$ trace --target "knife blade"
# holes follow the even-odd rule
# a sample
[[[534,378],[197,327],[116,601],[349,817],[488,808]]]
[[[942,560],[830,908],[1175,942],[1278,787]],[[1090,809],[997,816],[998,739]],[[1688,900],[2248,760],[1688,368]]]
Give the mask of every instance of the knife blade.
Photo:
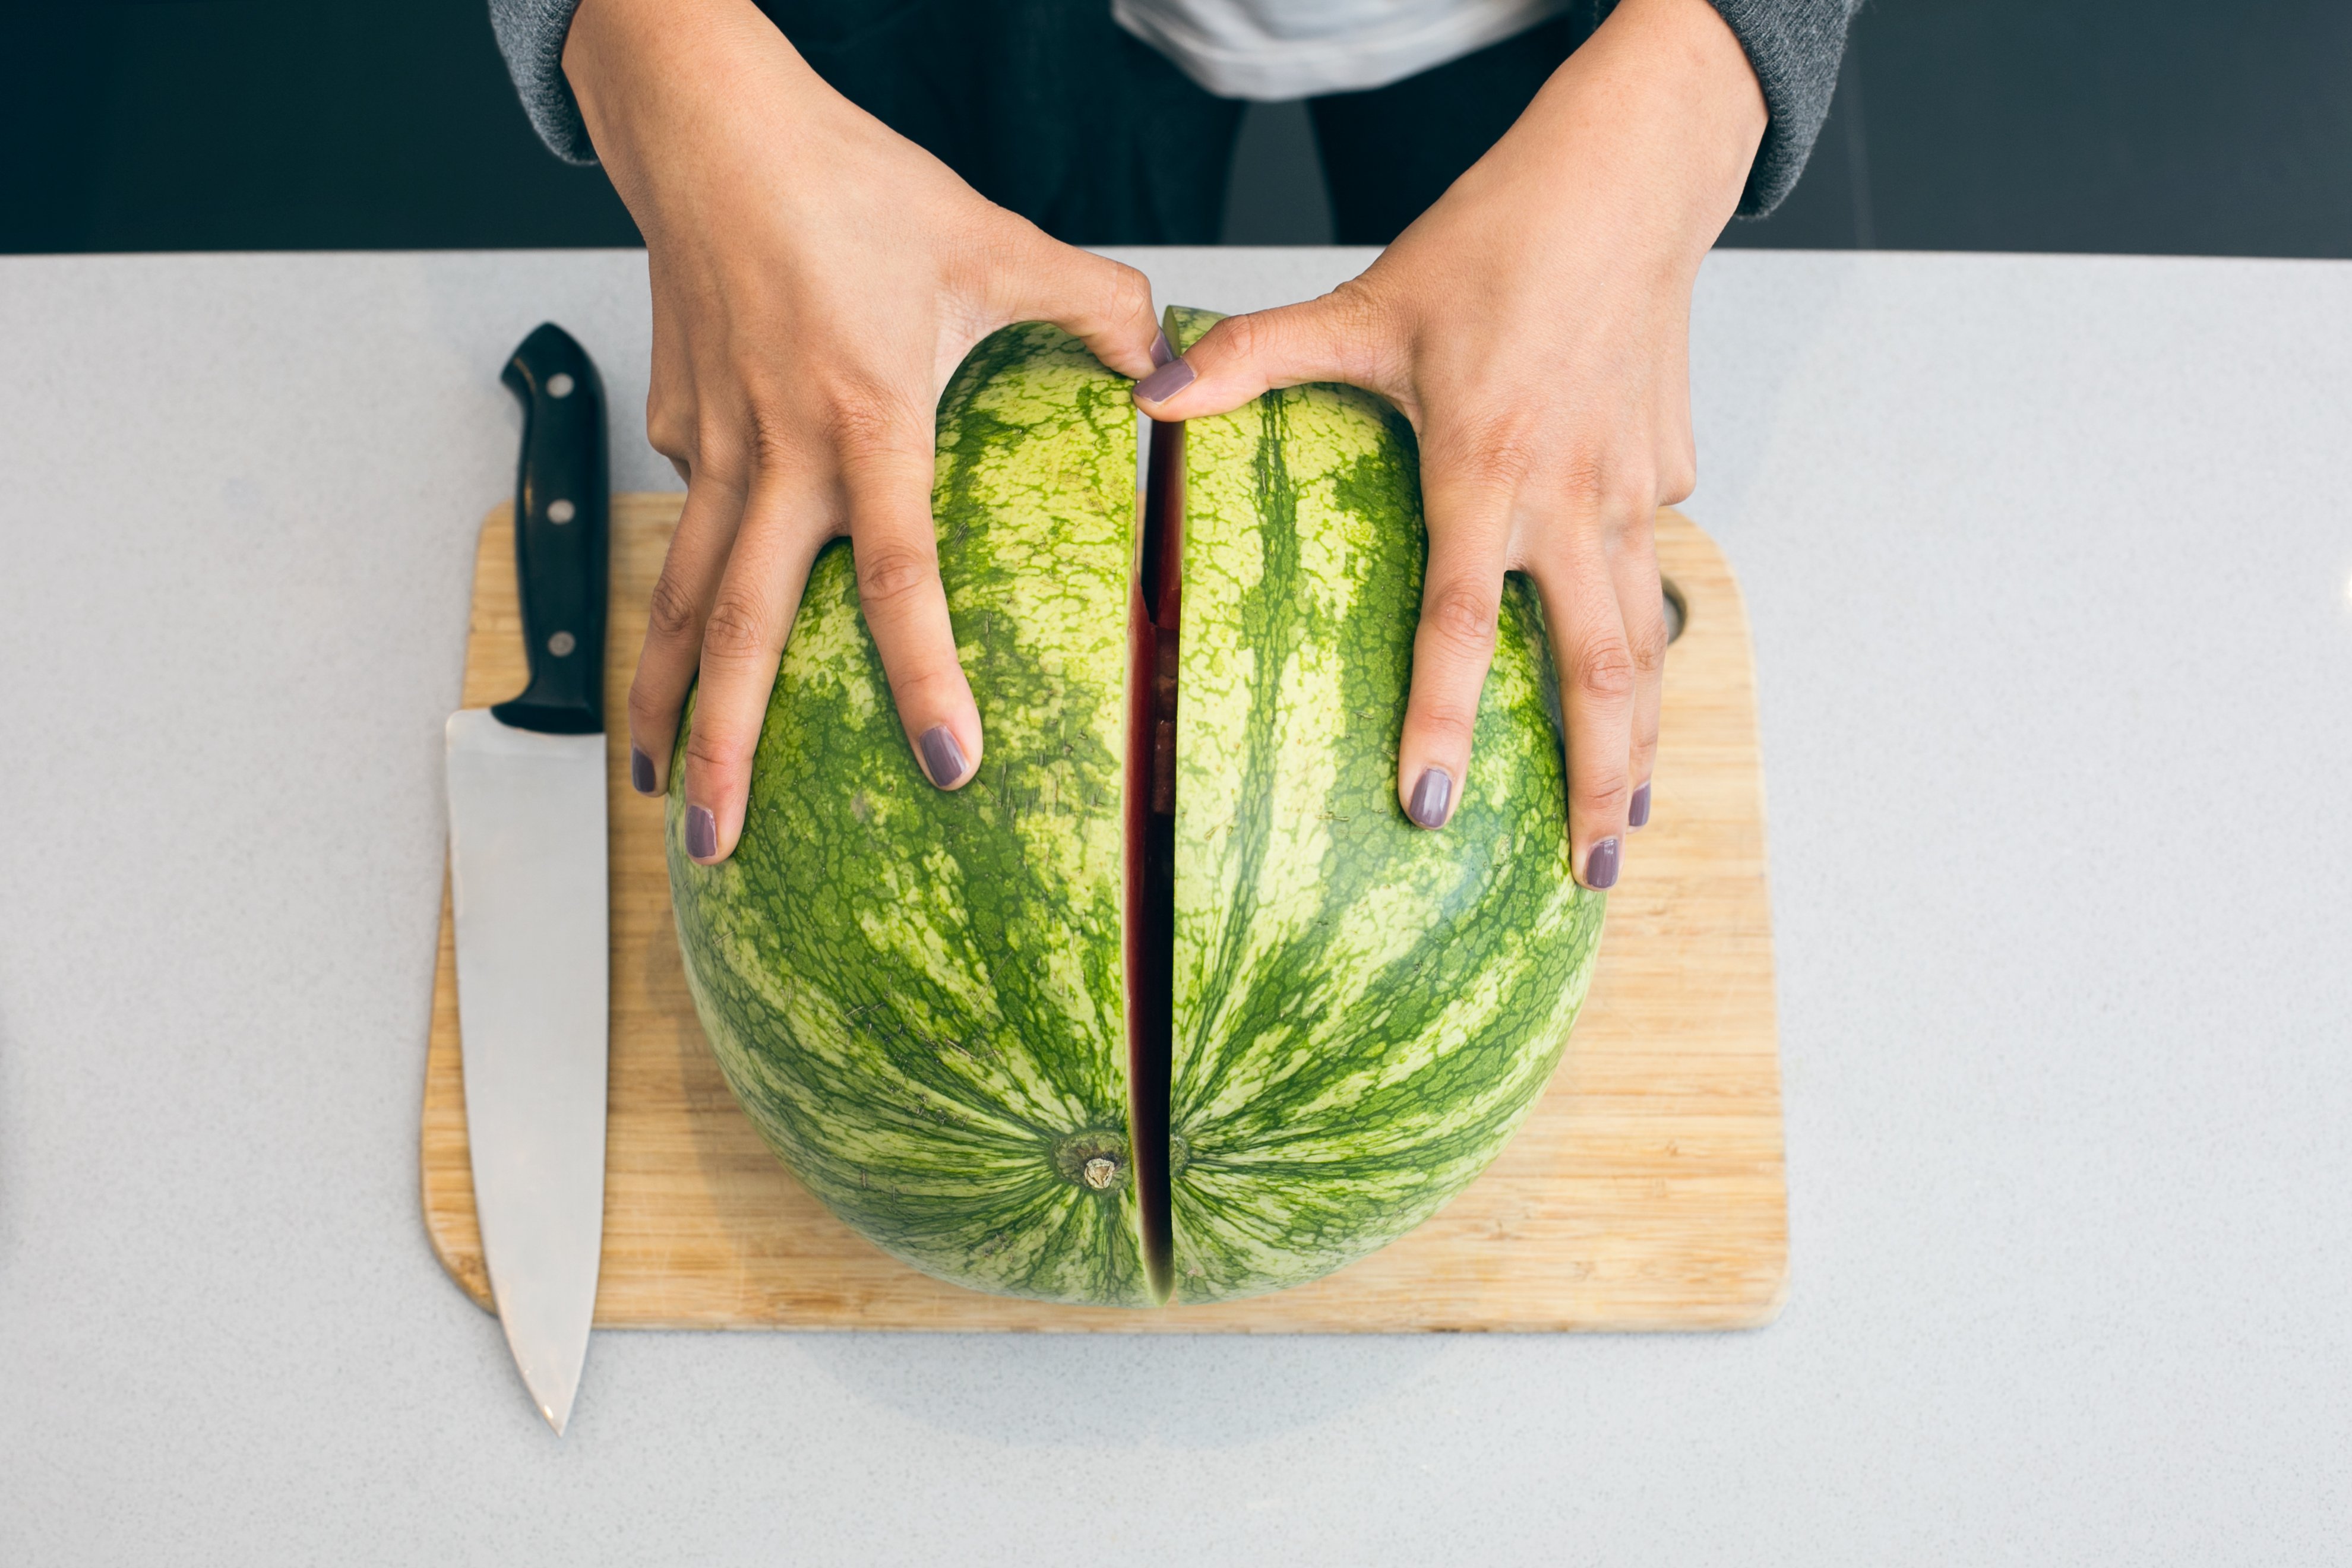
[[[535,1404],[560,1436],[569,1419],[584,1361],[601,1254],[608,1043],[606,763],[603,698],[608,486],[602,383],[585,351],[551,322],[539,327],[516,350],[500,377],[523,404],[526,418],[514,509],[517,582],[530,679],[522,695],[487,710],[459,710],[446,723],[446,766],[461,1060],[476,1204],[492,1293],[512,1355]]]

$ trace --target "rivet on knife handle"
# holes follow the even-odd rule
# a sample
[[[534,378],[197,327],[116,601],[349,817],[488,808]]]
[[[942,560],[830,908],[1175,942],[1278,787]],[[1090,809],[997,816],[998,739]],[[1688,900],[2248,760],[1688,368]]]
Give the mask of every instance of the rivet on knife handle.
[[[518,583],[530,676],[523,694],[491,709],[499,721],[514,728],[557,734],[595,733],[604,731],[603,659],[606,613],[608,480],[603,388],[597,372],[582,346],[559,326],[546,322],[534,331],[516,351],[500,377],[525,405],[525,431],[514,503]]]

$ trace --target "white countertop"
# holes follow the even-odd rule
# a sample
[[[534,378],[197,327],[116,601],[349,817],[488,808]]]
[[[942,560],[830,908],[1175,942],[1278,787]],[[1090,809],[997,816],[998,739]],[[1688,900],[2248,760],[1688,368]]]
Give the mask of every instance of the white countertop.
[[[439,723],[457,699],[475,527],[511,486],[519,417],[496,373],[541,318],[572,329],[604,366],[614,412],[615,488],[675,487],[640,433],[648,331],[641,255],[617,253],[0,259],[0,1563],[828,1563],[2315,1562],[2345,1551],[2352,1495],[2352,264],[1732,252],[1709,262],[1694,331],[1702,487],[1686,510],[1725,543],[1754,615],[1770,807],[1793,1236],[1790,1303],[1769,1330],[1712,1336],[1248,1340],[599,1333],[568,1439],[555,1440],[525,1399],[496,1326],[441,1275],[418,1215],[417,1121],[443,854]],[[1134,252],[1169,300],[1244,309],[1328,286],[1360,252]]]

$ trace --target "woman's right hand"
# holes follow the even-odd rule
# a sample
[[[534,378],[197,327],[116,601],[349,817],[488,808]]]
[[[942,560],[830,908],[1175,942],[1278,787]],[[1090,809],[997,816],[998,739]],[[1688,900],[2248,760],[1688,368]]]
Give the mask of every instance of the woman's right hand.
[[[661,792],[688,689],[701,682],[685,752],[688,850],[703,864],[725,859],[741,831],[754,753],[780,659],[815,553],[829,538],[851,538],[861,605],[916,757],[937,786],[953,789],[973,774],[983,752],[981,720],[961,667],[938,568],[931,506],[937,402],[953,371],[979,340],[1015,321],[1050,320],[1082,339],[1110,369],[1139,378],[1152,370],[1157,335],[1148,281],[1136,270],[1063,244],[979,195],[939,161],[845,100],[820,79],[750,0],[583,0],[562,60],[599,156],[646,240],[654,300],[648,437],[688,481],[686,504],[657,585],[629,705],[634,783],[645,793]]]

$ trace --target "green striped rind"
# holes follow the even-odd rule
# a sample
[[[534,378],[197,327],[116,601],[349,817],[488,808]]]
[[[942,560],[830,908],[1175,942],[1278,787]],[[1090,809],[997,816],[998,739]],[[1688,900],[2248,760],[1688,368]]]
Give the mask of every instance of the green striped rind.
[[[1230,416],[1188,421],[1179,720],[1172,1187],[1177,1300],[1209,1302],[1302,1283],[1371,1251],[1420,1223],[1479,1173],[1517,1128],[1549,1078],[1591,976],[1605,900],[1573,882],[1555,688],[1534,596],[1517,577],[1506,587],[1496,659],[1480,703],[1471,770],[1452,823],[1437,834],[1412,827],[1397,804],[1395,770],[1425,549],[1411,428],[1381,399],[1354,389],[1318,384],[1273,393]],[[1186,348],[1216,317],[1170,310],[1170,339]]]
[[[940,564],[961,653],[987,729],[981,775],[952,795],[931,788],[918,770],[859,609],[849,549],[835,543],[818,558],[771,700],[740,847],[719,868],[697,867],[683,853],[682,766],[673,766],[667,848],[678,930],[698,1010],[730,1086],[766,1139],[832,1211],[885,1249],[929,1272],[981,1289],[1071,1302],[1145,1305],[1129,1122],[1122,933],[1125,693],[1135,521],[1136,423],[1129,386],[1058,329],[1034,323],[1000,331],[973,351],[941,401],[935,501]],[[1101,1191],[1081,1179],[1094,1155],[1116,1160],[1117,1178]]]

